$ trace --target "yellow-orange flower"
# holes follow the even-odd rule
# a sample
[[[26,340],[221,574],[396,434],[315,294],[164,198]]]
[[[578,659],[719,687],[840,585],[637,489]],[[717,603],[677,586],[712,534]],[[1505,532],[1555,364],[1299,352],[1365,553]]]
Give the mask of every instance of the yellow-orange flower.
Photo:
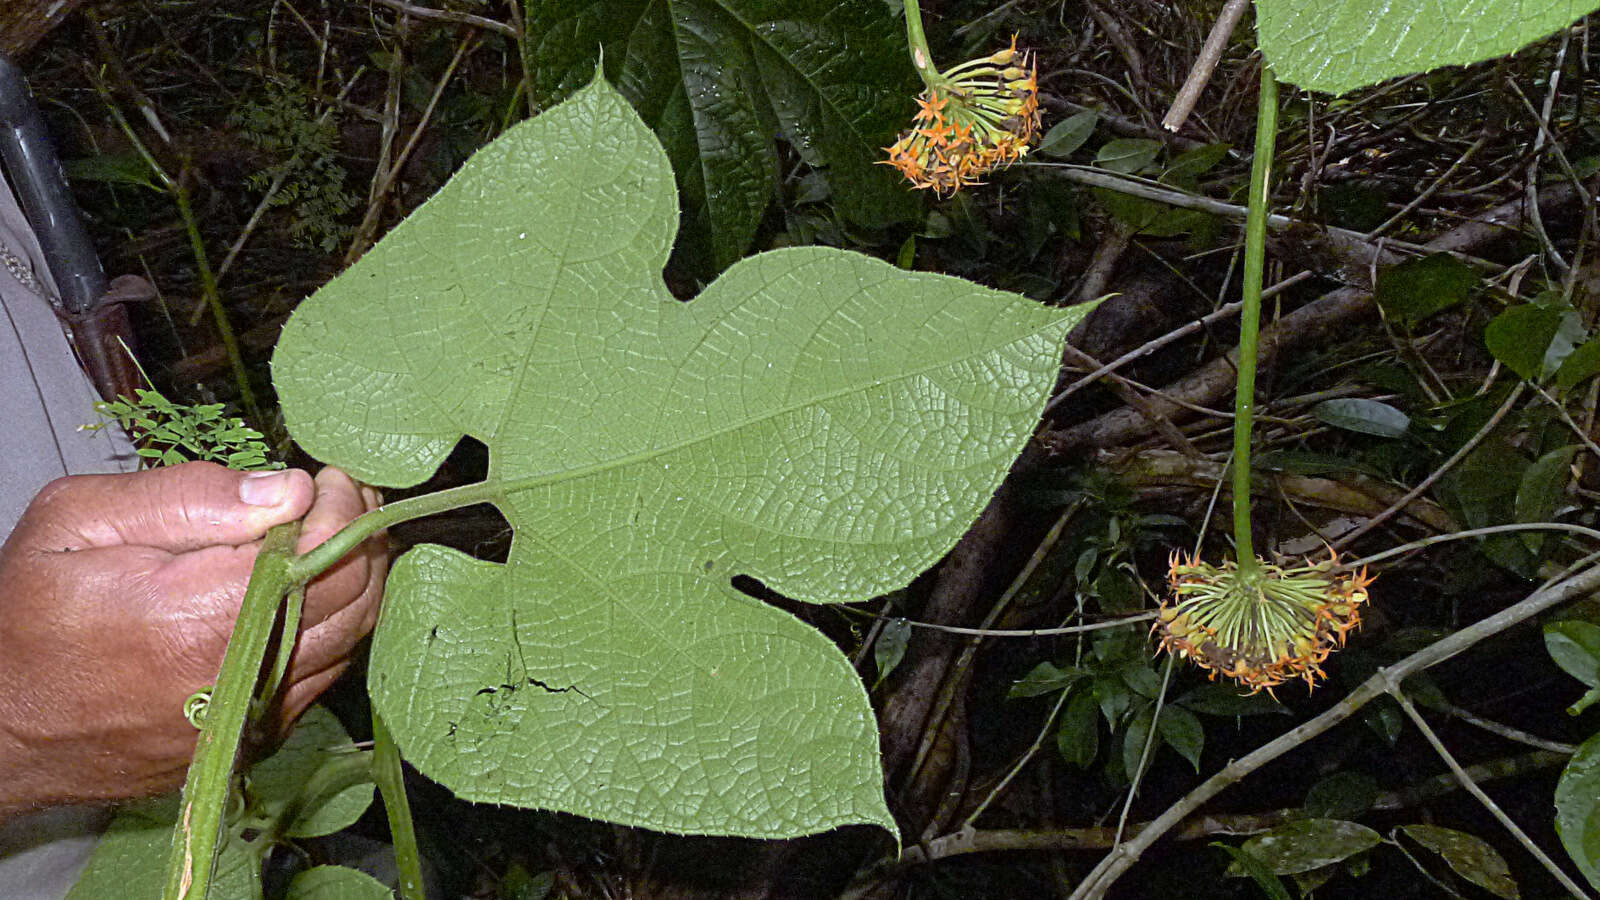
[[[1220,673],[1257,692],[1299,677],[1311,688],[1323,674],[1321,664],[1333,650],[1343,646],[1349,632],[1360,625],[1359,606],[1368,600],[1367,586],[1372,582],[1365,569],[1355,573],[1334,574],[1335,561],[1289,568],[1259,563],[1248,576],[1231,560],[1218,567],[1174,553],[1169,564],[1169,597],[1162,600],[1154,628],[1165,650],[1196,662],[1214,678]]]
[[[917,189],[931,189],[943,197],[979,180],[990,171],[1023,158],[1040,131],[1036,68],[1031,53],[1017,51],[1014,36],[1008,49],[962,64],[942,74],[916,99],[919,107],[911,129],[901,134],[895,144],[886,148],[888,164],[902,172]]]

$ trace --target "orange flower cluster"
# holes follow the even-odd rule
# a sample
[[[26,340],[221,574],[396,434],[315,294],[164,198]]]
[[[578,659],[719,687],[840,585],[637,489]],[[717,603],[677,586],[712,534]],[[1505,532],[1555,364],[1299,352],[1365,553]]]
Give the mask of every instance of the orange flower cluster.
[[[1324,674],[1320,666],[1332,651],[1343,646],[1349,632],[1360,625],[1359,606],[1367,601],[1371,579],[1365,569],[1355,573],[1333,574],[1337,559],[1322,564],[1291,568],[1262,564],[1248,577],[1231,561],[1217,567],[1174,553],[1170,561],[1169,580],[1170,600],[1162,600],[1153,631],[1159,634],[1163,649],[1196,662],[1214,678],[1220,673],[1257,692],[1300,677],[1311,689]]]
[[[1007,165],[1025,156],[1040,131],[1036,68],[1031,53],[1018,53],[1014,36],[1010,47],[992,55],[964,63],[941,75],[941,81],[923,92],[918,99],[919,110],[914,119],[914,127],[885,149],[890,158],[882,163],[898,168],[917,189],[932,189],[941,196],[951,194],[966,185],[979,184],[982,177],[999,166]]]

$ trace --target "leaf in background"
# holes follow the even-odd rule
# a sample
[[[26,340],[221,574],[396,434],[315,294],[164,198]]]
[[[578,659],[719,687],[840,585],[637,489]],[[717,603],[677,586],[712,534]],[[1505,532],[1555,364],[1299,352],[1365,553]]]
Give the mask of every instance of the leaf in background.
[[[1592,887],[1600,889],[1600,733],[1583,742],[1566,767],[1555,790],[1556,830],[1565,849]]]
[[[1125,776],[1130,782],[1137,781],[1140,764],[1144,757],[1144,752],[1149,739],[1154,719],[1154,703],[1142,703],[1137,709],[1122,735],[1122,762]],[[1150,746],[1152,758],[1159,744],[1152,744]]]
[[[1198,773],[1205,740],[1204,728],[1199,719],[1187,709],[1170,704],[1163,707],[1157,720],[1157,728],[1164,742],[1191,763]]]
[[[1580,448],[1576,445],[1569,445],[1546,453],[1523,471],[1514,504],[1517,523],[1536,523],[1553,521],[1560,505],[1566,494],[1566,487],[1571,475],[1570,468],[1574,454]],[[1520,536],[1531,552],[1538,554],[1547,536],[1537,532],[1525,532]]]
[[[1012,699],[1036,696],[1055,692],[1069,687],[1088,675],[1086,671],[1077,667],[1070,667],[1064,670],[1048,662],[1042,662],[1037,665],[1025,676],[1014,684],[1008,692],[1008,698]]]
[[[824,166],[837,209],[859,225],[877,228],[914,217],[921,203],[889,167],[874,165],[897,132],[909,125],[918,83],[905,59],[903,28],[877,0],[527,0],[524,52],[537,96],[545,104],[566,96],[590,81],[602,47],[606,74],[661,139],[673,164],[683,198],[685,261],[707,279],[744,255],[776,190],[778,159],[772,136],[780,132],[810,165]]]
[[[1241,847],[1237,848],[1219,841],[1210,845],[1224,851],[1233,859],[1227,869],[1227,875],[1235,877],[1250,876],[1271,900],[1292,900],[1291,896],[1279,877],[1259,858],[1249,851]]]
[[[1386,315],[1402,327],[1410,327],[1434,314],[1463,302],[1482,280],[1474,268],[1446,253],[1437,253],[1424,257],[1412,259],[1381,270],[1378,275],[1374,292],[1375,299]]]
[[[135,152],[130,151],[122,154],[101,154],[94,156],[63,161],[62,169],[70,179],[115,184],[125,184],[144,187],[159,192],[163,189],[155,183],[155,173],[146,159]]]
[[[1314,417],[1326,423],[1345,430],[1388,438],[1401,437],[1410,425],[1409,416],[1394,407],[1382,402],[1363,398],[1338,398],[1323,401],[1315,405],[1311,411]]]
[[[290,883],[286,900],[393,900],[394,891],[365,872],[339,865],[320,865],[298,873]]]
[[[1155,160],[1162,148],[1162,144],[1156,140],[1144,138],[1116,138],[1103,145],[1097,153],[1094,163],[1098,167],[1122,174],[1132,174],[1144,168]]]
[[[1305,89],[1339,94],[1399,76],[1451,65],[1463,65],[1511,53],[1600,8],[1600,0],[1396,0],[1376,4],[1368,0],[1256,0],[1258,41],[1277,77]]]
[[[1552,658],[1562,670],[1590,687],[1600,686],[1600,625],[1578,620],[1566,620],[1548,623],[1544,627],[1544,637],[1547,650]]]
[[[1350,770],[1333,773],[1317,781],[1307,792],[1304,804],[1304,812],[1309,818],[1350,819],[1366,813],[1372,806],[1378,794],[1378,783],[1370,776],[1363,772]]]
[[[490,470],[482,488],[516,531],[505,565],[422,544],[395,562],[372,653],[368,688],[410,763],[467,799],[557,810],[667,831],[785,838],[855,822],[894,826],[884,804],[875,720],[858,675],[828,639],[788,614],[739,592],[730,580],[744,574],[791,598],[855,603],[903,586],[948,551],[987,502],[1030,435],[1056,376],[1063,337],[1087,309],[1060,311],[950,277],[910,273],[862,255],[809,246],[743,259],[687,304],[673,299],[660,279],[678,221],[670,167],[657,141],[625,100],[599,79],[558,107],[515,127],[470,159],[452,180],[359,261],[302,304],[285,327],[272,367],[290,431],[309,453],[371,484],[400,487],[425,481],[464,435],[488,445]]]
[[[1546,352],[1561,326],[1565,314],[1563,310],[1527,304],[1507,308],[1495,317],[1486,327],[1484,336],[1486,345],[1493,356],[1522,378],[1529,381],[1538,381],[1542,376]]]
[[[174,794],[123,807],[96,844],[86,869],[68,895],[67,900],[154,900],[162,896],[167,874],[165,865],[178,813],[178,796]],[[250,790],[256,808],[268,817],[280,814],[298,795],[325,746],[350,744],[349,737],[332,713],[320,706],[312,706],[276,754],[256,765],[250,772]],[[232,823],[221,846],[212,887],[213,897],[244,898],[260,896],[260,861],[265,848],[254,843],[268,836],[257,817]],[[331,833],[353,824],[371,802],[373,787],[366,783],[338,792],[332,797],[304,798],[309,802],[292,823],[279,823],[280,834],[307,837]],[[245,830],[252,834],[252,841],[243,840]]]
[[[1583,321],[1582,314],[1563,303],[1561,307],[1562,315],[1559,325],[1546,350],[1541,369],[1541,377],[1547,377],[1557,372],[1578,347],[1589,339],[1589,332]]]
[[[1056,158],[1066,158],[1082,146],[1092,134],[1098,120],[1098,114],[1090,109],[1073,115],[1057,124],[1047,131],[1040,141],[1035,153]]]
[[[1403,825],[1400,830],[1426,848],[1441,856],[1455,873],[1470,882],[1506,900],[1518,900],[1520,893],[1504,858],[1489,844],[1476,836],[1455,830],[1426,824]]]
[[[1386,477],[1382,471],[1361,461],[1334,454],[1285,449],[1278,449],[1262,454],[1257,463],[1258,468],[1301,475],[1314,476],[1333,474],[1363,474],[1378,478]]]
[[[1381,837],[1376,831],[1354,822],[1320,818],[1294,821],[1252,837],[1244,843],[1242,848],[1258,858],[1276,875],[1285,875],[1308,871],[1339,862],[1369,849],[1381,841]]]
[[[1268,714],[1289,714],[1289,709],[1265,692],[1247,693],[1232,685],[1219,682],[1208,682],[1189,691],[1176,699],[1176,703],[1198,713],[1221,716],[1238,716]]]
[[[1566,711],[1572,715],[1578,715],[1600,699],[1600,626],[1579,620],[1567,620],[1545,624],[1544,637],[1547,651],[1560,668],[1591,689]]]
[[[912,629],[910,623],[902,618],[895,618],[888,621],[880,632],[874,645],[874,661],[877,672],[877,678],[873,686],[874,691],[888,677],[903,659]]]
[[[1561,363],[1555,374],[1556,384],[1560,392],[1565,393],[1600,372],[1600,338],[1592,338],[1575,348]]]
[[[1081,768],[1087,768],[1093,764],[1099,753],[1099,740],[1098,705],[1091,691],[1079,690],[1072,695],[1065,705],[1057,731],[1057,748],[1064,760]]]

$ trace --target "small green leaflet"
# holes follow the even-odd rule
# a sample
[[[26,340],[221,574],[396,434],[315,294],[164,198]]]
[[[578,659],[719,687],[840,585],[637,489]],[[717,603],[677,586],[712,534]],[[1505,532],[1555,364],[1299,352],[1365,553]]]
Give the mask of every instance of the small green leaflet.
[[[368,688],[409,762],[467,799],[564,811],[671,832],[787,837],[859,822],[894,828],[883,798],[875,719],[858,675],[830,641],[790,615],[735,590],[732,578],[747,575],[788,596],[815,602],[856,602],[900,588],[945,553],[982,509],[1029,437],[1057,372],[1063,338],[1087,309],[1058,310],[948,277],[909,272],[861,255],[812,246],[765,253],[736,263],[688,304],[673,299],[660,279],[679,220],[671,166],[655,137],[619,94],[600,78],[560,105],[507,131],[352,267],[302,304],[285,328],[272,368],[291,434],[314,456],[375,485],[408,486],[425,481],[464,435],[490,448],[486,494],[516,530],[509,560],[501,566],[425,544],[395,562],[374,644]]]

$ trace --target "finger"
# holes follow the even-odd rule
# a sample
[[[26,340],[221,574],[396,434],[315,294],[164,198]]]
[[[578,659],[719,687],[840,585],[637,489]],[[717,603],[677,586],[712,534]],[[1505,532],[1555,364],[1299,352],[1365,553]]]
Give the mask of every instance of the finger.
[[[281,733],[287,734],[301,715],[329,688],[341,677],[348,667],[348,661],[341,661],[328,668],[293,683],[284,693],[280,711]]]
[[[172,556],[145,578],[150,604],[146,617],[151,621],[152,631],[166,642],[179,673],[205,681],[214,678],[233,630],[260,546],[260,542],[239,546],[215,546]]]
[[[239,472],[205,461],[126,474],[74,476],[53,481],[34,499],[18,528],[39,546],[54,550],[72,550],[119,545],[151,546],[177,553],[217,544],[240,545],[260,539],[270,527],[299,518],[311,505],[314,485],[308,473],[295,469],[270,472]]]
[[[367,588],[373,576],[374,549],[378,542],[369,539],[311,582],[307,590],[303,619],[305,625],[315,625],[356,600]],[[367,500],[356,484],[343,472],[330,467],[321,471],[316,478],[316,498],[304,521],[299,547],[302,553],[321,543],[368,509]]]
[[[304,626],[299,636],[289,673],[290,681],[299,679],[349,657],[360,643],[372,630],[376,622],[381,585],[374,585],[351,602],[345,605],[320,622]]]

